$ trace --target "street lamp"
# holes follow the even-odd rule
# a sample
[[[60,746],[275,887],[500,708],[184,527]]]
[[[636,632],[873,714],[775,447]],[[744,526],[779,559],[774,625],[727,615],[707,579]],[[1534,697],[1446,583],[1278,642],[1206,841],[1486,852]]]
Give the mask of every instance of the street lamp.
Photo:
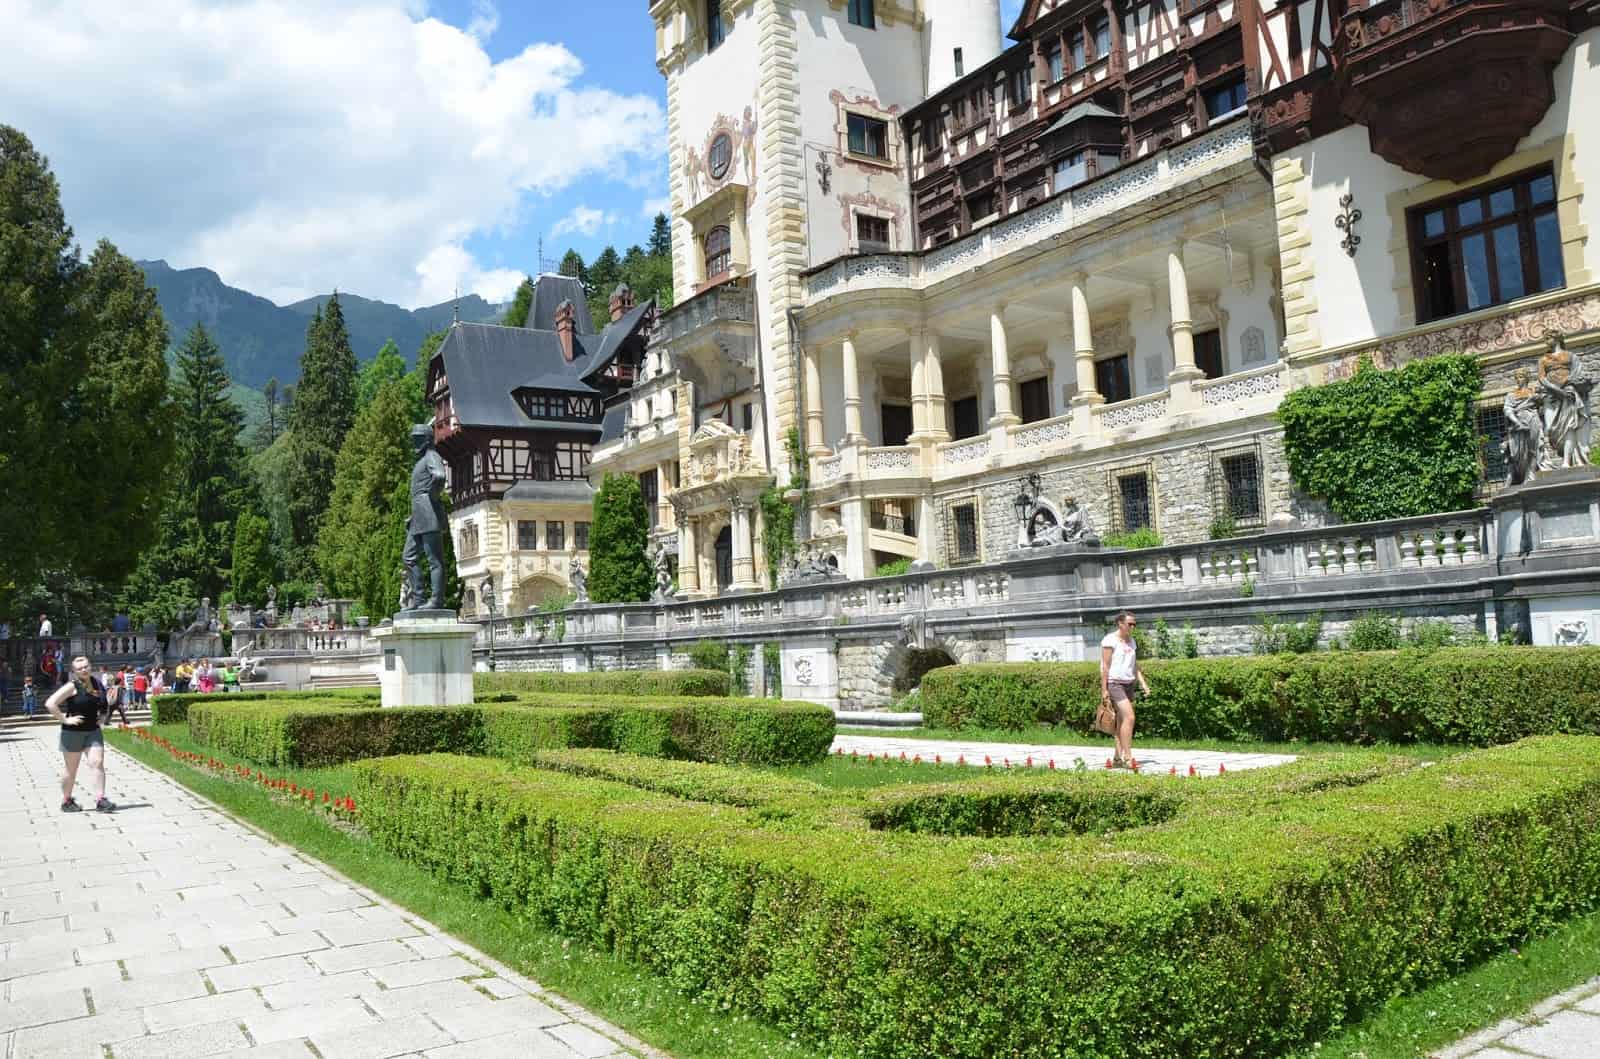
[[[1013,503],[1017,518],[1018,530],[1016,545],[1018,549],[1030,547],[1032,541],[1032,523],[1042,483],[1038,473],[1031,473],[1022,479],[1022,486]]]
[[[488,612],[489,618],[488,622],[490,637],[488,668],[492,672],[496,667],[495,649],[496,643],[494,582],[492,576],[486,576],[480,585],[481,597]]]

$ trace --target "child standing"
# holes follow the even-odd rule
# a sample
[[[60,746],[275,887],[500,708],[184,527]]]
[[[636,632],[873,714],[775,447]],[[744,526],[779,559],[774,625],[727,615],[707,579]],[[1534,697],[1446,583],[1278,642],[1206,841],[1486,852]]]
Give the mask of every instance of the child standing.
[[[37,694],[32,676],[25,676],[22,692],[22,706],[24,716],[31,718],[37,712]]]

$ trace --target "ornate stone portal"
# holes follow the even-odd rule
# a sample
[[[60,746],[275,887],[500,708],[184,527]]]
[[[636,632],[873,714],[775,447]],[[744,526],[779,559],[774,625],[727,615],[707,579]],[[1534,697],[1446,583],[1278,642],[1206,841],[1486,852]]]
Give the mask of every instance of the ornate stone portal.
[[[761,558],[759,496],[773,481],[764,461],[756,455],[752,434],[736,430],[719,419],[706,419],[689,439],[679,487],[671,496],[679,526],[679,596],[692,599],[728,592],[749,592],[763,587],[756,573]]]

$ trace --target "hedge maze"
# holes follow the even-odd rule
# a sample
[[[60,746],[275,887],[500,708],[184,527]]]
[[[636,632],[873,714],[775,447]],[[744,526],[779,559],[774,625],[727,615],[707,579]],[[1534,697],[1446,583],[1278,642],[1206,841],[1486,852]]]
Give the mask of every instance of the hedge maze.
[[[836,788],[773,767],[818,763],[833,737],[832,713],[812,704],[673,695],[663,686],[617,695],[551,678],[517,687],[480,686],[477,707],[383,710],[365,696],[211,696],[181,704],[197,741],[263,764],[348,766],[366,836],[393,855],[563,933],[616,951],[709,1003],[750,1013],[832,1053],[885,1059],[939,1057],[1264,1056],[1282,1053],[1600,903],[1600,737],[1545,734],[1424,764],[1410,757],[1357,749],[1207,780],[1093,771],[960,772],[956,781]],[[1363,711],[1385,680],[1416,681],[1420,664],[1472,689],[1515,684],[1519,655],[1496,651],[1511,676],[1495,676],[1465,652],[1452,659],[1361,660],[1343,698],[1330,690],[1317,726],[1357,735],[1388,731],[1373,720],[1481,741],[1531,724],[1521,705],[1490,700],[1471,719],[1422,694],[1416,716]],[[1304,723],[1312,688],[1338,688],[1334,675],[1266,658],[1224,670],[1154,672],[1159,692],[1205,706],[1172,713],[1233,731]],[[994,722],[996,708],[1033,721],[1083,692],[1074,667],[964,667],[930,673],[929,707]],[[1586,725],[1590,691],[1561,698],[1587,668],[1543,677],[1547,716]],[[1597,655],[1570,651],[1572,666],[1590,667]]]

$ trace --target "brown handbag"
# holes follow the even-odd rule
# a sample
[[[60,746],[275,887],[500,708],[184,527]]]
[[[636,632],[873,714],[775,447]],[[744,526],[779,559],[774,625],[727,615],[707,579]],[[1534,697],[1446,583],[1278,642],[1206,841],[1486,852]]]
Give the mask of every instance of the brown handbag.
[[[1103,698],[1095,709],[1092,726],[1095,731],[1106,735],[1115,735],[1116,712],[1113,706]]]

